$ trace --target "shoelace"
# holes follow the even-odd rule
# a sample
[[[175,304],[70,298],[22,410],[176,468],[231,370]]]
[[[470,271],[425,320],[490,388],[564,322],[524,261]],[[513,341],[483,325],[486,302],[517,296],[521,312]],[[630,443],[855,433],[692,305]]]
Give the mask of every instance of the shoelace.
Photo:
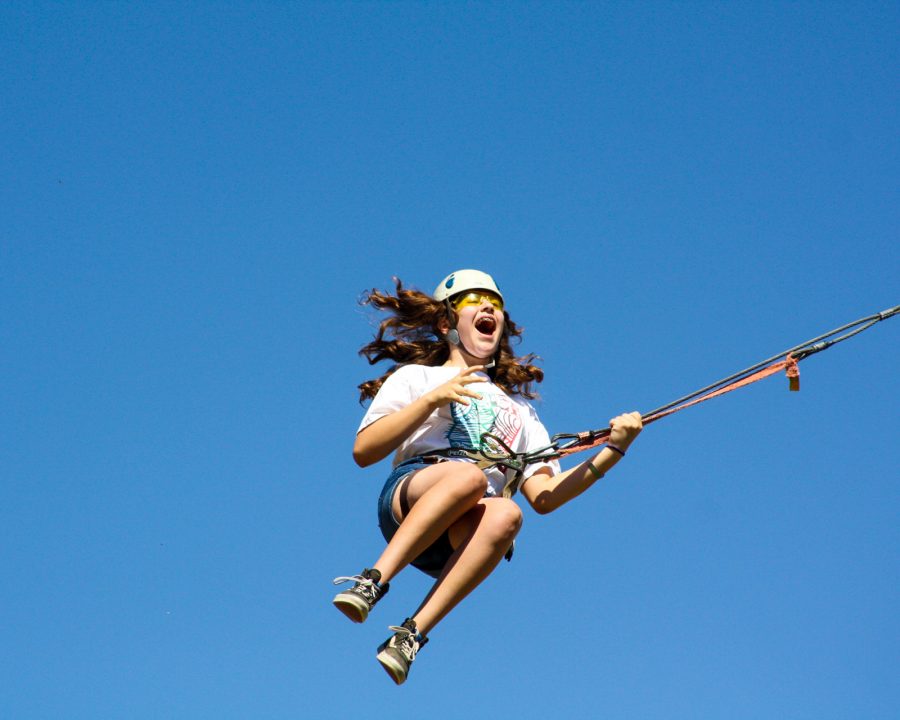
[[[371,599],[375,598],[377,591],[377,587],[375,583],[372,579],[363,577],[362,575],[356,575],[352,576],[341,576],[334,579],[332,584],[339,585],[348,582],[352,582],[357,583],[353,590],[360,590]]]
[[[402,635],[393,645],[397,649],[403,654],[410,663],[414,660],[420,645],[416,639],[415,634],[410,631],[407,627],[401,626],[389,626],[389,630]]]

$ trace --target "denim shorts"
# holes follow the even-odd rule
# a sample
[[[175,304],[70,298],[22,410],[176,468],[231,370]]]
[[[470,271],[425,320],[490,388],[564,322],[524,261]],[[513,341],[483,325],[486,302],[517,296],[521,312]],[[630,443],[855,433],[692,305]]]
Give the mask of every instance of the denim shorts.
[[[390,541],[400,526],[392,512],[392,502],[394,494],[399,484],[411,474],[436,463],[434,460],[426,461],[419,458],[413,458],[395,467],[388,477],[381,492],[378,502],[378,514],[379,526],[386,541]],[[445,531],[436,541],[411,562],[413,566],[432,577],[437,578],[452,555],[454,551],[449,538],[449,532]]]

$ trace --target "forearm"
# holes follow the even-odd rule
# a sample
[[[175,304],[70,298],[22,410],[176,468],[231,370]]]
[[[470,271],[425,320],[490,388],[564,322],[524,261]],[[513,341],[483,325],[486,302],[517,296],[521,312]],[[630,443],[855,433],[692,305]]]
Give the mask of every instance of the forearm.
[[[381,418],[364,428],[357,434],[353,450],[354,461],[361,467],[365,467],[383,459],[395,450],[425,421],[435,408],[432,402],[422,396],[409,405]]]
[[[538,473],[532,476],[523,484],[522,492],[535,510],[541,514],[552,512],[584,492],[618,463],[623,456],[605,446],[601,451],[586,461],[570,469],[553,476],[543,473]],[[590,469],[589,464],[593,465],[595,472]]]
[[[537,472],[522,485],[522,492],[536,511],[544,515],[557,509],[582,493],[608,472],[623,456],[642,429],[643,425],[640,413],[633,411],[610,419],[610,433],[607,445],[590,459],[571,469],[554,476],[542,471]]]

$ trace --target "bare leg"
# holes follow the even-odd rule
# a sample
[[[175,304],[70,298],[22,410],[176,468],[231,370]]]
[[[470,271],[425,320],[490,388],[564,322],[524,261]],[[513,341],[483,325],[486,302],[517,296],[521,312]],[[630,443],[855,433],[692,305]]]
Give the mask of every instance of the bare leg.
[[[459,519],[478,505],[487,486],[487,481],[483,472],[473,464],[460,462],[444,462],[422,469],[397,489],[393,503],[394,514],[402,523],[374,566],[381,572],[382,582],[387,582],[433,543]],[[410,508],[404,518],[404,505]]]
[[[522,524],[522,513],[517,504],[511,500],[502,498],[487,498],[482,500],[451,527],[450,534],[451,544],[457,549],[428,595],[413,617],[419,632],[425,635],[449,612],[490,574],[508,550]]]

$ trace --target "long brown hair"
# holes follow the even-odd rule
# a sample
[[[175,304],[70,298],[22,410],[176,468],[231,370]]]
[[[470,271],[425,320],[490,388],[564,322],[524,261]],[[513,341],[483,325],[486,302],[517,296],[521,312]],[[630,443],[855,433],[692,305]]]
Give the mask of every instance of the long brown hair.
[[[447,305],[418,290],[404,288],[400,279],[395,277],[396,295],[374,289],[364,293],[360,303],[391,314],[380,323],[374,340],[363,346],[359,352],[372,365],[388,358],[395,363],[387,372],[378,378],[364,382],[359,385],[361,403],[374,397],[386,379],[402,365],[411,364],[434,366],[442,365],[450,356],[450,344],[439,331],[440,320],[447,320]],[[538,396],[532,389],[532,383],[543,381],[543,371],[531,363],[537,358],[532,353],[517,359],[511,350],[511,338],[519,339],[523,331],[504,312],[505,322],[495,359],[495,366],[490,372],[494,383],[510,395],[521,395],[529,400]]]

